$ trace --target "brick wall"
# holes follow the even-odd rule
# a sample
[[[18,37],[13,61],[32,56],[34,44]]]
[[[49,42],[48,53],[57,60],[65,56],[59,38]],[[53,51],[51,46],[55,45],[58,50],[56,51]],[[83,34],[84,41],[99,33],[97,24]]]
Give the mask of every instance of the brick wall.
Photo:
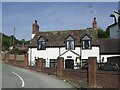
[[[108,88],[112,87],[116,88],[120,86],[119,83],[119,81],[120,73],[113,71],[115,72],[101,71],[97,71],[96,68],[97,62],[97,58],[95,57],[90,57],[88,61],[88,70],[80,70],[70,69],[66,69],[62,68],[64,67],[64,58],[60,57],[58,59],[57,66],[58,64],[57,68],[51,68],[43,67],[43,62],[43,59],[41,59],[37,60],[37,63],[39,63],[39,64],[35,64],[38,66],[36,66],[37,68],[36,70],[40,71],[44,73],[46,73],[50,75],[56,75],[60,77],[69,79],[75,82],[80,85],[81,84],[83,84],[85,82],[88,83],[86,84],[92,87],[101,87]],[[78,82],[83,81],[82,83],[80,83]],[[40,63],[42,63],[41,65]]]
[[[13,55],[9,54],[5,54],[4,57],[4,62],[5,62],[12,65],[26,68],[28,65],[28,54],[22,55],[22,59],[21,57],[20,59],[21,55],[11,54]]]
[[[44,72],[42,73],[47,73],[49,75],[56,75],[57,69],[58,68],[53,68],[43,67],[44,60],[42,59],[44,58],[40,58],[36,59],[36,70],[39,71]]]
[[[96,83],[96,74],[97,62],[97,58],[95,57],[89,57],[88,60],[88,75],[87,73],[88,78],[87,79],[90,86],[96,87],[97,86]]]
[[[49,75],[56,75],[57,68],[56,70],[56,68],[52,68],[44,67],[42,70],[43,73],[47,73]]]
[[[37,61],[36,68],[35,70],[40,71],[44,73],[47,73],[49,75],[56,75],[60,77],[67,78],[71,79],[76,82],[77,81],[78,81],[77,84],[80,81],[84,81],[89,83],[87,84],[98,87],[111,88],[116,88],[120,87],[120,82],[119,84],[120,78],[120,73],[116,71],[97,71],[96,68],[96,58],[94,57],[89,58],[88,64],[89,68],[88,67],[88,72],[85,70],[80,70],[70,69],[66,69],[62,68],[64,67],[64,58],[59,57],[57,62],[58,64],[57,68],[53,68],[43,67],[43,59],[41,58]],[[5,57],[1,57],[5,60],[4,61],[12,65],[15,65],[21,67],[26,67],[28,63],[28,55],[26,54],[24,58],[24,60],[17,60],[16,55],[12,55],[10,59],[8,54],[7,54],[5,55],[3,56]],[[113,58],[108,58],[108,62],[116,62],[113,60],[118,60],[119,57],[111,57]],[[14,56],[14,60],[13,58]]]
[[[119,81],[120,83],[119,79],[120,81],[119,77],[120,79],[120,73],[119,72],[115,72],[114,70],[114,72],[106,71],[97,71],[97,80],[96,78],[97,84],[98,86],[110,88],[116,88],[120,87]]]
[[[78,83],[79,85],[79,82],[83,82],[87,83],[87,71],[85,70],[80,70],[68,69],[64,69],[63,72],[63,76],[64,78],[68,78],[73,81]]]
[[[58,57],[57,62],[57,76],[62,77],[63,75],[64,63],[64,58],[62,57]]]

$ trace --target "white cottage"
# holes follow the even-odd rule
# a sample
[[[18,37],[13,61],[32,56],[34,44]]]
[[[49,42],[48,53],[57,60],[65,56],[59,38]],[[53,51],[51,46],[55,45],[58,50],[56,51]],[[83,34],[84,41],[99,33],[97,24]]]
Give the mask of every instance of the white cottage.
[[[87,59],[88,61],[88,57],[97,57],[97,61],[100,62],[104,59],[105,63],[107,61],[107,57],[115,56],[118,55],[119,52],[116,51],[118,47],[115,46],[114,43],[118,45],[117,42],[118,44],[117,40],[105,39],[98,39],[97,36],[97,25],[96,18],[94,18],[94,20],[93,24],[94,28],[93,29],[77,30],[53,31],[47,31],[45,32],[39,31],[39,24],[38,26],[36,19],[32,27],[33,27],[32,32],[32,38],[29,47],[29,52],[28,50],[29,56],[29,65],[35,65],[35,59],[39,58],[43,58],[46,67],[56,67],[57,58],[59,57],[63,57],[64,58],[65,68],[76,68],[78,67],[74,67],[78,65],[83,66],[86,61]]]

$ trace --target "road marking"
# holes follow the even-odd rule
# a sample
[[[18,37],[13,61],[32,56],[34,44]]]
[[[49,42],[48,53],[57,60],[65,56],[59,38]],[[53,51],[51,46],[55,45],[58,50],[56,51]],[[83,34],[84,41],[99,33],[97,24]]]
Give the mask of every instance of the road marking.
[[[19,77],[22,83],[22,87],[24,87],[24,81],[21,76],[14,72],[11,72],[14,74]]]

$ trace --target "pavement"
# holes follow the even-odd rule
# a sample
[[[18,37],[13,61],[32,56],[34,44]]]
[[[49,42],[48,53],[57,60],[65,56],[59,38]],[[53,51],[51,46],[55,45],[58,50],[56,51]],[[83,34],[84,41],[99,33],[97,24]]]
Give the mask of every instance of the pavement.
[[[53,76],[38,72],[33,71],[28,69],[29,70],[22,68],[16,67],[3,63],[2,64],[2,88],[74,88],[73,85],[72,85],[68,83],[63,80],[56,77],[53,77]]]

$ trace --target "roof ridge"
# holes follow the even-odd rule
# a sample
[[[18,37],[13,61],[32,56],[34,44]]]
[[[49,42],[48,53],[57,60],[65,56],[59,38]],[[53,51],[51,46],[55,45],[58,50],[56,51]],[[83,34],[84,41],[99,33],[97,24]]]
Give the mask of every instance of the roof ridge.
[[[81,31],[90,30],[88,29],[76,29],[74,30],[57,30],[45,31],[39,31],[39,33],[42,32],[60,32],[73,31]]]

